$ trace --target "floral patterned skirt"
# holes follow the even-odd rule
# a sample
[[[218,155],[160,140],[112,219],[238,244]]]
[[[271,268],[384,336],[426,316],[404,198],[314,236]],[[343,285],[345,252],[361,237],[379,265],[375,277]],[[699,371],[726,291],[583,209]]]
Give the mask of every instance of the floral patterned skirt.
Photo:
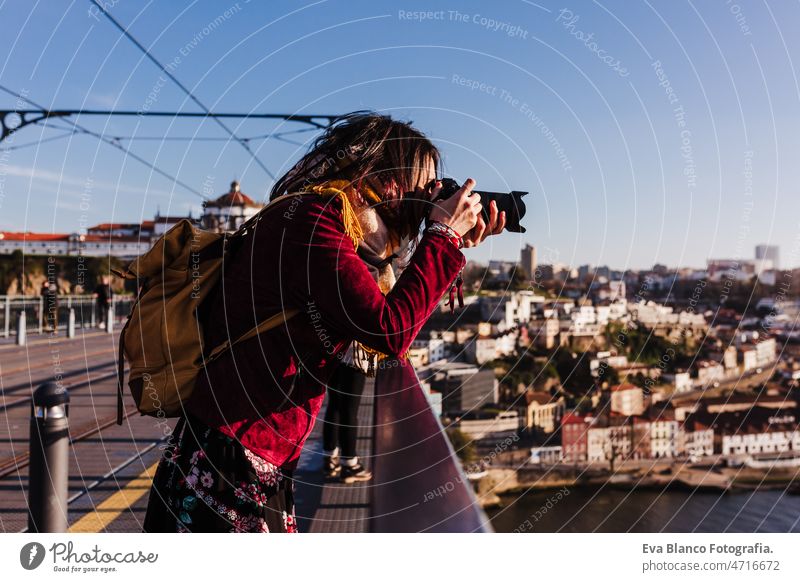
[[[297,532],[293,496],[293,482],[289,472],[262,459],[233,439],[190,416],[180,420],[158,465],[154,478],[143,527],[143,532]]]

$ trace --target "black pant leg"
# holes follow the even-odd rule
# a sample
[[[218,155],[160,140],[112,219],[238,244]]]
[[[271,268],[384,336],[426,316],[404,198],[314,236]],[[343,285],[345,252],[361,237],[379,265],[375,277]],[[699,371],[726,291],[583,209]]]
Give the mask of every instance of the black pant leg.
[[[325,414],[323,421],[322,433],[323,441],[323,449],[327,451],[332,451],[338,446],[339,442],[340,404],[340,390],[337,379],[338,373],[338,368],[332,376],[327,392],[327,402]],[[339,368],[345,367],[341,364]]]
[[[356,447],[356,442],[359,424],[358,419],[358,411],[366,380],[366,376],[361,372],[348,366],[340,366],[343,370],[339,387],[341,391],[340,398],[340,414],[339,437],[343,457],[353,457],[357,456]]]

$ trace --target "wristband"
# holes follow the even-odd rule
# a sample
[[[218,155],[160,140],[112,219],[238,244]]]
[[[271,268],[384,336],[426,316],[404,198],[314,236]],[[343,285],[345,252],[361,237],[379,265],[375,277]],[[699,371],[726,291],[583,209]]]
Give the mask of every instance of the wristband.
[[[446,224],[439,222],[432,222],[425,231],[447,237],[459,250],[464,247],[463,239],[456,231]]]

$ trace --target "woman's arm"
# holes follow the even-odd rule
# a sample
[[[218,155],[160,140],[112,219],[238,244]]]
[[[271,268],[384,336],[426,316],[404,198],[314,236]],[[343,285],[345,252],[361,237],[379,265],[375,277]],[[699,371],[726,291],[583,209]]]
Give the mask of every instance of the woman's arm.
[[[460,250],[443,235],[424,234],[407,266],[391,291],[385,297],[366,266],[356,253],[352,240],[345,234],[342,221],[341,202],[338,198],[321,198],[303,197],[294,214],[285,227],[283,258],[292,262],[285,267],[287,275],[295,284],[291,285],[293,298],[320,312],[326,325],[346,336],[391,356],[399,356],[407,351],[423,324],[464,265],[465,259]]]

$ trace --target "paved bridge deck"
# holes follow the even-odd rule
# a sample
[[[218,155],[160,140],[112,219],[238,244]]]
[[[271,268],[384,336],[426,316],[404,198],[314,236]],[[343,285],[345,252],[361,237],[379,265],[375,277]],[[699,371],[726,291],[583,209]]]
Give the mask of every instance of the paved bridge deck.
[[[322,460],[322,440],[321,436],[324,414],[323,408],[301,457],[296,476],[297,513],[301,530],[313,533],[330,532],[341,532],[358,533],[368,531],[370,512],[370,502],[371,482],[351,484],[343,484],[337,479],[324,479],[321,472]],[[372,438],[374,382],[367,381],[358,414],[360,427],[358,432],[357,445],[360,459],[367,469],[371,469],[373,450]]]
[[[126,400],[128,418],[122,426],[116,424],[115,362],[117,337],[103,332],[79,331],[75,339],[69,340],[64,337],[37,336],[29,338],[28,345],[20,347],[7,340],[0,340],[0,531],[21,532],[27,525],[27,503],[28,475],[27,458],[31,393],[41,383],[60,379],[70,389],[70,471],[68,495],[70,530],[88,532],[140,532],[148,498],[151,478],[161,453],[159,446],[165,442],[165,427],[155,419],[138,415],[129,396]],[[366,531],[369,512],[369,484],[344,485],[337,481],[323,479],[321,472],[321,417],[301,458],[296,477],[297,512],[301,531],[322,532],[336,531],[353,532]],[[371,452],[372,393],[370,384],[365,392],[360,413],[359,447],[368,466]],[[175,420],[169,420],[168,427],[174,426]]]

